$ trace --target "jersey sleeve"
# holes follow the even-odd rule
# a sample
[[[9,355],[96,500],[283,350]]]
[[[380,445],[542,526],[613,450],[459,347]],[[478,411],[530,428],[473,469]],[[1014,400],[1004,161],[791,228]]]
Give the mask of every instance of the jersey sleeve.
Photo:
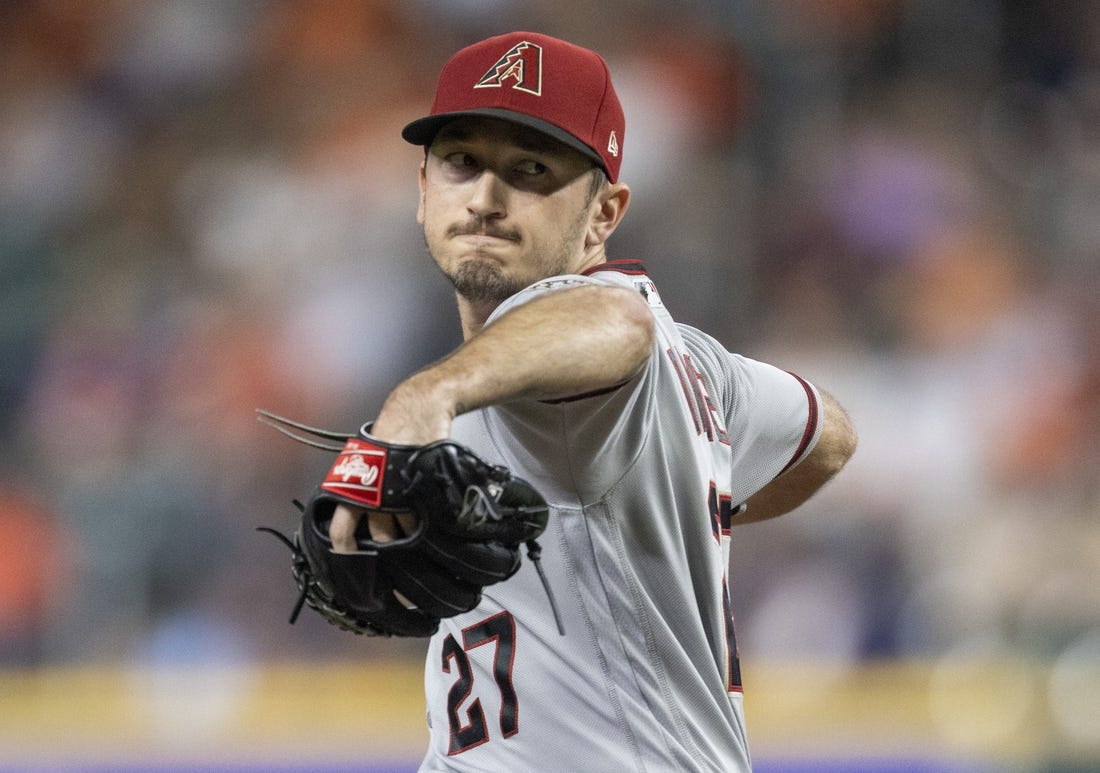
[[[767,484],[798,464],[812,450],[821,433],[820,396],[812,384],[798,376],[771,365],[729,352],[711,337],[686,325],[679,325],[686,346],[692,353],[726,424],[732,457],[731,496],[734,502],[743,502]]]

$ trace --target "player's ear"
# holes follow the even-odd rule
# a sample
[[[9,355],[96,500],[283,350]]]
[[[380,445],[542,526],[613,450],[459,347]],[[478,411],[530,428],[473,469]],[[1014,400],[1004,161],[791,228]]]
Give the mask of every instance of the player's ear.
[[[594,199],[594,213],[589,225],[586,237],[586,246],[593,246],[605,243],[621,222],[628,208],[630,197],[630,188],[622,183],[604,185]]]
[[[418,181],[419,189],[419,194],[417,214],[417,221],[420,225],[424,223],[425,202],[426,180],[426,160],[421,162],[419,169]]]

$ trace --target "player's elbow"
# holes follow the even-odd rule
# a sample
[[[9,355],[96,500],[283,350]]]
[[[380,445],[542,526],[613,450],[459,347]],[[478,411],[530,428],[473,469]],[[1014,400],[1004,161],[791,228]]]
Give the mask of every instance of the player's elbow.
[[[845,466],[854,454],[858,445],[858,434],[848,414],[835,399],[823,391],[821,395],[824,419],[821,437],[815,450],[817,454],[816,464],[826,479],[833,477]]]

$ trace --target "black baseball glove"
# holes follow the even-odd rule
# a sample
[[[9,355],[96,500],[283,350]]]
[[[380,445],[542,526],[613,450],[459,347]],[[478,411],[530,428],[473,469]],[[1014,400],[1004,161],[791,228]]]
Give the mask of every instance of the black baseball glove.
[[[259,529],[277,535],[293,551],[292,572],[300,593],[289,622],[293,623],[306,603],[332,624],[360,635],[426,637],[436,632],[440,619],[468,611],[480,602],[483,587],[509,578],[520,568],[520,546],[525,544],[544,584],[560,631],[560,621],[538,560],[540,551],[537,541],[548,521],[547,503],[531,485],[501,466],[488,464],[462,445],[447,439],[422,446],[392,445],[370,435],[371,424],[364,425],[354,437],[313,428],[258,410],[259,419],[300,442],[339,453],[327,476],[304,506],[295,501],[302,514],[298,527],[291,537],[264,526]],[[357,553],[334,553],[328,531],[337,504],[375,511],[414,514],[417,522],[412,532],[382,543],[371,538],[366,517],[360,519],[356,535]],[[345,441],[343,447],[309,438],[292,429],[329,441]]]

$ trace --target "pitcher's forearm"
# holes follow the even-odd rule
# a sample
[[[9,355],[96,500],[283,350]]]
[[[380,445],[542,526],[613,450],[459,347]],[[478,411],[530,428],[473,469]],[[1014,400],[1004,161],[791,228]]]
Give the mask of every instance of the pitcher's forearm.
[[[594,286],[563,290],[535,299],[506,313],[443,359],[407,379],[390,394],[375,424],[374,433],[394,442],[424,443],[447,435],[453,417],[472,410],[521,398],[552,400],[585,394],[620,385],[639,372],[652,351],[653,319],[645,300],[629,289]]]

